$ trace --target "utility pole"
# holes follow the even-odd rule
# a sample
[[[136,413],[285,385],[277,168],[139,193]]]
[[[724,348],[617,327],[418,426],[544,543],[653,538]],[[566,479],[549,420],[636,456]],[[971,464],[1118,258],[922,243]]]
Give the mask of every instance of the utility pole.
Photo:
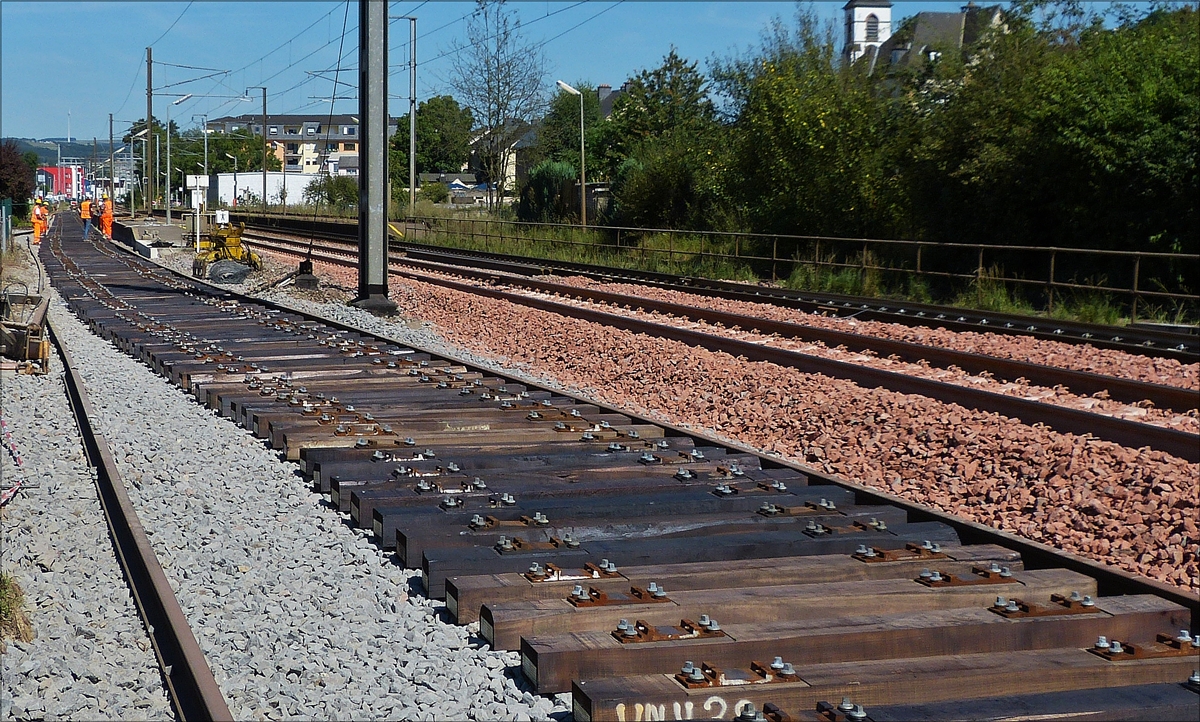
[[[147,82],[146,91],[147,97],[146,126],[153,135],[153,92],[152,77],[153,71],[152,48],[147,46],[146,51],[147,72]],[[147,202],[148,216],[152,214],[152,203],[157,185],[157,177],[153,177],[147,185]],[[157,156],[154,163],[145,162],[147,166],[157,168]],[[146,143],[146,150],[148,154],[151,143]]]
[[[262,134],[264,143],[263,152],[262,185],[262,213],[267,213],[267,161],[269,144],[267,138],[268,133],[267,122],[267,88],[264,86],[249,86],[246,90],[247,94],[250,89],[261,89],[262,93]]]
[[[109,140],[110,144],[109,175],[109,188],[108,195],[110,204],[115,203],[115,155],[113,131],[113,114],[109,113]]]
[[[416,44],[417,40],[417,17],[407,16],[410,23],[410,129],[409,168],[410,181],[409,188],[409,218],[415,216],[416,169],[415,157],[416,145],[415,137],[417,104],[416,100],[417,58]]]
[[[359,291],[354,305],[381,314],[394,313],[397,307],[388,297],[388,290],[386,162],[388,113],[387,43],[388,29],[387,3],[383,0],[359,0],[359,112],[361,135],[359,182]]]

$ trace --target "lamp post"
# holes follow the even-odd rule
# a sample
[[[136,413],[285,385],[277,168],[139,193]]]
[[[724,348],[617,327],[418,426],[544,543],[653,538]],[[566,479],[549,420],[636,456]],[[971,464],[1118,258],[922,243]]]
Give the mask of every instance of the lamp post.
[[[171,199],[172,191],[170,178],[171,158],[171,108],[191,98],[193,94],[188,93],[182,96],[167,106],[167,122],[166,126],[167,142],[167,173],[165,194],[166,216],[166,221],[168,225],[171,223]]]
[[[585,142],[584,129],[584,100],[583,93],[559,79],[556,83],[561,89],[568,93],[579,97],[580,103],[580,155],[581,211],[581,226],[586,227],[587,223],[586,204]]]
[[[225,156],[233,160],[235,165],[233,195],[233,201],[232,205],[236,210],[237,204],[237,184],[238,162],[237,157],[225,152]]]
[[[130,174],[133,175],[135,171],[135,153],[134,146],[139,139],[143,144],[143,165],[145,164],[146,152],[146,139],[142,137],[149,132],[149,125],[141,131],[130,136]],[[131,218],[136,218],[136,208],[132,198],[132,188],[129,193],[129,205]],[[143,166],[143,180],[145,177],[145,169]],[[143,194],[145,197],[145,189],[143,189]]]
[[[267,211],[267,168],[268,146],[267,140],[268,128],[267,123],[268,119],[267,110],[267,88],[264,86],[250,86],[246,88],[247,94],[250,89],[262,89],[262,131],[264,143],[263,150],[262,185],[262,210],[265,215]]]

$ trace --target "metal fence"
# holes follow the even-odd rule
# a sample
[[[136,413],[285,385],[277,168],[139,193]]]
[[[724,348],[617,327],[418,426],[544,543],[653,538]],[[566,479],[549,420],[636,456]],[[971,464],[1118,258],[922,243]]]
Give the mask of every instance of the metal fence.
[[[746,268],[759,277],[775,281],[789,276],[800,265],[835,272],[850,270],[865,278],[871,274],[928,280],[942,289],[972,287],[980,294],[988,283],[1001,284],[1051,312],[1064,293],[1111,294],[1123,300],[1134,321],[1147,303],[1169,304],[1194,316],[1200,303],[1200,296],[1189,292],[1200,276],[1200,254],[1166,252],[939,242],[604,226],[587,228],[561,223],[534,223],[476,218],[416,217],[410,239],[444,243],[460,239],[489,252],[510,253],[515,242],[545,245],[545,250],[575,248],[582,254],[599,251],[649,267],[660,261],[676,271],[714,261]]]

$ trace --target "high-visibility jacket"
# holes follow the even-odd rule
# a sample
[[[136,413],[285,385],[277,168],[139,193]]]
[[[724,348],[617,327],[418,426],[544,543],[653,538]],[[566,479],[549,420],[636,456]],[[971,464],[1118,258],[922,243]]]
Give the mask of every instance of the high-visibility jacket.
[[[86,221],[90,218],[91,202],[90,198],[84,198],[80,205],[80,215],[82,219]]]
[[[112,231],[112,225],[114,216],[113,207],[113,203],[110,199],[103,201],[103,211],[101,217],[101,230],[104,235],[111,237]]]

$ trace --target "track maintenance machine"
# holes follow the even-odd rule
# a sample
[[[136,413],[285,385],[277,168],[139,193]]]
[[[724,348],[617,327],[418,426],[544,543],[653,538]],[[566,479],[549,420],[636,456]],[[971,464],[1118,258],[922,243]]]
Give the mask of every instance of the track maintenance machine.
[[[198,278],[207,278],[215,282],[234,284],[243,282],[251,271],[262,269],[262,258],[244,245],[241,238],[245,228],[245,223],[234,224],[229,223],[226,215],[224,221],[219,217],[207,233],[200,236],[197,246],[197,254],[193,262],[192,276]]]

